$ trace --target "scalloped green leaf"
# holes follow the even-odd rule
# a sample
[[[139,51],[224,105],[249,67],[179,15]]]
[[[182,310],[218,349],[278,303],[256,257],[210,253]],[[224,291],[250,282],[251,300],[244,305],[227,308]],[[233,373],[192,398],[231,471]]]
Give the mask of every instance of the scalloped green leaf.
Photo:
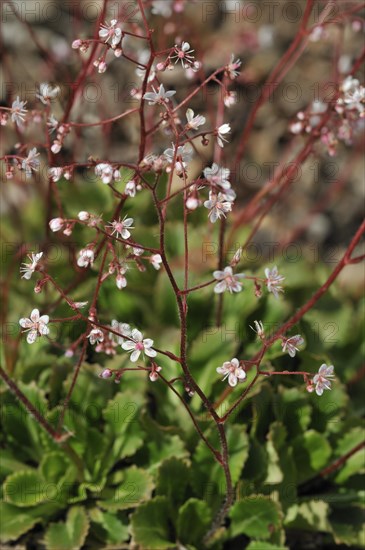
[[[156,495],[163,495],[167,497],[171,505],[177,506],[184,501],[187,488],[190,476],[190,467],[188,461],[175,457],[171,457],[162,462],[157,472],[156,489]]]
[[[84,544],[89,528],[89,519],[84,508],[79,506],[74,506],[68,511],[66,521],[67,522],[51,523],[45,534],[45,542],[47,550],[79,550]]]
[[[322,468],[326,465],[332,453],[332,449],[325,436],[313,430],[309,430],[293,440],[293,450],[294,458],[297,468],[298,478],[299,482],[303,481],[311,477]]]
[[[128,525],[121,520],[117,515],[112,513],[103,511],[97,508],[89,509],[89,517],[93,527],[101,538],[107,543],[114,545],[128,540],[130,535],[129,534]]]
[[[252,538],[267,539],[280,530],[282,522],[282,513],[279,504],[267,497],[259,495],[253,495],[235,503],[231,509],[229,515],[231,519],[230,533],[233,537],[244,534]]]
[[[352,475],[359,474],[364,474],[365,470],[365,452],[364,447],[355,452],[356,453],[346,460],[337,474],[335,478],[336,483],[342,484],[349,479]],[[364,430],[360,427],[355,427],[343,436],[338,443],[335,454],[338,457],[344,456],[358,445],[364,441]]]
[[[58,483],[64,476],[66,471],[69,467],[71,463],[69,459],[65,454],[60,451],[52,451],[44,455],[40,464],[40,471],[42,475],[46,481],[54,483]]]
[[[0,513],[1,523],[0,538],[1,542],[15,541],[17,539],[32,528],[38,522],[42,521],[42,516],[34,516],[30,510],[22,510],[18,507],[3,501],[0,501]]]
[[[189,498],[179,510],[177,521],[177,531],[178,539],[183,543],[197,545],[198,549],[202,544],[202,540],[207,531],[212,520],[212,511],[206,502],[195,498]]]
[[[55,484],[49,484],[38,472],[31,470],[23,470],[25,471],[16,472],[8,476],[5,480],[3,488],[5,501],[20,507],[30,507],[57,498],[57,489]]]
[[[152,478],[146,470],[133,466],[124,470],[123,471],[123,480],[115,489],[109,490],[111,489],[106,490],[102,497],[106,497],[98,501],[98,505],[105,510],[113,511],[127,509],[135,507],[150,497],[154,486]]]
[[[169,506],[166,497],[159,496],[139,506],[131,517],[131,533],[136,544],[140,546],[141,550],[160,550],[171,549],[175,547],[175,542],[170,539],[169,518]]]

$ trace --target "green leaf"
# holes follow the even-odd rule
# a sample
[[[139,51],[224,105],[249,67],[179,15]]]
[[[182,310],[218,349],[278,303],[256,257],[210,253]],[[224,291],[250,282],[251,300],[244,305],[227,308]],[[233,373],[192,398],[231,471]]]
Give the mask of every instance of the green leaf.
[[[280,530],[281,526],[281,513],[280,506],[275,502],[264,496],[256,495],[244,499],[234,504],[229,514],[232,521],[230,528],[232,537],[243,534],[245,534],[250,537],[263,539],[267,539],[274,533]]]
[[[30,470],[26,470],[14,473],[7,477],[4,484],[4,495],[5,501],[20,507],[36,506],[36,505],[49,500],[54,500],[57,496],[57,489],[55,485],[48,484],[37,472]]]
[[[288,547],[284,546],[280,546],[266,542],[262,541],[251,541],[247,547],[246,546],[246,550],[288,550]]]
[[[336,483],[343,483],[349,479],[352,475],[359,474],[363,474],[365,470],[364,448],[362,448],[349,458],[342,466],[335,478]],[[342,437],[337,446],[335,454],[337,458],[345,455],[364,440],[364,430],[359,427],[355,427]]]
[[[212,520],[212,511],[206,502],[195,498],[191,498],[185,502],[183,506],[179,510],[177,522],[177,533],[179,541],[185,544],[191,544],[195,545],[199,548],[202,544],[202,539],[207,531]]]
[[[19,509],[18,507],[3,501],[0,501],[0,511],[1,525],[0,538],[1,542],[13,541],[17,539],[32,528],[37,523],[42,521],[42,516],[33,516],[32,511]]]
[[[299,483],[311,477],[327,464],[332,452],[331,448],[325,436],[313,430],[308,430],[308,431],[294,439],[293,444],[294,459],[297,466],[298,477]]]
[[[138,507],[131,517],[131,530],[133,539],[138,546],[139,544],[142,550],[158,550],[171,549],[175,548],[175,543],[170,540],[169,529],[169,520],[168,516],[169,508],[167,498],[159,496]]]
[[[67,456],[63,453],[59,451],[51,451],[53,452],[46,453],[43,457],[40,466],[40,471],[45,480],[51,483],[58,483],[62,478],[70,465],[70,461]]]
[[[133,466],[123,471],[123,481],[114,489],[105,491],[106,498],[98,501],[98,505],[102,508],[111,511],[122,510],[138,506],[142,502],[148,499],[151,495],[153,487],[152,479],[148,472],[135,466]]]
[[[91,522],[101,528],[101,532],[99,536],[106,542],[112,544],[116,544],[129,539],[128,525],[122,522],[115,514],[108,512],[104,512],[97,508],[89,509],[89,515]],[[98,534],[99,530],[97,530]]]
[[[320,500],[312,501],[299,504],[295,504],[288,509],[284,522],[285,526],[293,529],[329,532],[332,530],[328,521],[329,505],[325,502]]]
[[[176,457],[172,457],[162,462],[158,470],[156,485],[156,494],[166,496],[172,506],[177,507],[184,501],[187,487],[189,482],[190,472],[189,464],[184,460]]]
[[[89,520],[84,508],[79,506],[74,506],[68,511],[67,515],[66,522],[52,523],[47,530],[45,534],[45,542],[47,550],[79,550],[83,545],[89,529]]]

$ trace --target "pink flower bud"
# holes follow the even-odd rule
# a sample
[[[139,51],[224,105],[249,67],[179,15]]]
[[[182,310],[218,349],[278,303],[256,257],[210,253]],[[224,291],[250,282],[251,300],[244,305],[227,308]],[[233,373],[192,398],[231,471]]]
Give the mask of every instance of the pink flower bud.
[[[161,63],[158,63],[156,67],[157,71],[165,71],[166,68],[165,63],[159,62]]]
[[[57,140],[55,140],[52,145],[51,148],[52,153],[55,154],[59,153],[61,149],[61,143]]]
[[[79,49],[82,43],[83,42],[79,39],[77,39],[72,42],[72,49]]]
[[[121,48],[116,48],[114,52],[115,57],[119,58],[120,56],[121,58],[122,53],[123,53]]]
[[[56,232],[63,228],[64,220],[61,218],[55,218],[51,220],[50,219],[49,225],[50,229],[54,232]]]
[[[85,211],[81,211],[78,213],[78,217],[80,221],[86,221],[90,219],[90,214],[87,212]]]
[[[113,376],[113,372],[109,369],[107,368],[103,370],[99,376],[99,377],[104,379],[111,378]]]

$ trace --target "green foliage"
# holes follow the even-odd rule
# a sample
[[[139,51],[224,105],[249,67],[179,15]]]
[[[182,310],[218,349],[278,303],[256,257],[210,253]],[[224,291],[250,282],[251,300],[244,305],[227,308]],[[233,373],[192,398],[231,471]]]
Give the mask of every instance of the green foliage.
[[[316,371],[322,362],[334,363],[336,376],[332,391],[320,397],[306,392],[301,377],[271,377],[260,380],[225,425],[236,501],[224,525],[219,528],[207,545],[202,541],[225,498],[225,482],[222,468],[196,432],[190,418],[179,399],[159,380],[152,385],[143,373],[125,373],[119,386],[98,376],[102,368],[119,368],[127,363],[126,353],[119,353],[114,359],[89,349],[64,418],[65,443],[55,443],[2,383],[1,387],[1,446],[0,475],[2,483],[1,520],[1,543],[18,542],[30,548],[45,546],[51,550],[118,548],[135,543],[142,550],[185,548],[190,550],[244,548],[251,550],[283,550],[296,547],[297,537],[305,536],[315,548],[319,531],[327,548],[343,545],[365,548],[361,535],[364,494],[362,479],[364,472],[364,449],[352,455],[345,463],[324,478],[321,471],[344,456],[364,440],[364,409],[362,385],[357,378],[364,346],[361,327],[363,307],[344,287],[328,293],[293,331],[304,336],[307,345],[293,360],[283,353],[279,344],[270,349],[262,364],[264,369]],[[218,400],[226,386],[214,370],[229,358],[253,356],[261,348],[249,326],[256,318],[271,326],[283,323],[325,279],[322,270],[305,262],[281,266],[288,290],[283,301],[269,296],[257,301],[247,280],[243,293],[225,298],[222,328],[216,329],[212,286],[188,297],[188,362],[194,377],[212,401]],[[107,323],[113,318],[136,324],[163,349],[178,354],[180,342],[178,311],[165,273],[147,269],[143,279],[137,270],[131,270],[127,288],[120,292],[111,281],[106,281],[99,296],[99,310]],[[75,362],[41,339],[31,347],[21,340],[11,376],[25,395],[53,426],[57,425],[62,405],[72,382]],[[104,214],[106,220],[113,207],[107,187],[98,182],[59,187],[63,202],[77,214],[79,203]],[[144,244],[158,247],[156,219],[143,193],[137,195],[136,229],[140,225]],[[187,397],[182,383],[177,380],[174,386],[188,402],[212,447],[221,448],[218,434],[198,395]],[[29,303],[36,304],[32,287],[24,280],[9,288],[12,299],[10,323],[30,313]],[[181,220],[167,222],[168,254],[179,282],[183,281]],[[30,241],[37,242],[41,206],[31,199],[25,210],[26,231]],[[206,235],[196,219],[196,238],[190,244],[191,258],[201,265],[201,243],[209,244],[216,236]],[[95,285],[96,271],[90,271],[90,278],[79,285],[74,300],[88,299]],[[62,260],[56,259],[49,268],[63,286],[72,283]],[[248,382],[237,386],[217,410],[223,416],[253,377],[249,371]],[[158,354],[166,378],[182,376],[179,365]],[[190,286],[210,278],[213,267],[208,257],[200,273],[191,274]],[[87,228],[76,229],[73,241],[86,242]],[[71,316],[70,307],[60,304],[56,317]],[[70,338],[65,327],[60,327],[60,341],[67,346]],[[81,322],[73,338],[86,329]],[[250,276],[251,264],[241,268]],[[49,289],[50,302],[58,297]]]

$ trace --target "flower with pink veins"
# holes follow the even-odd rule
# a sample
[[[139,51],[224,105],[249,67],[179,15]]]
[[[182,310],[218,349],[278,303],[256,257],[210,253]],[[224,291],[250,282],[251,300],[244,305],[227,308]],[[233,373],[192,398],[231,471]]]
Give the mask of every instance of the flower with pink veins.
[[[103,40],[106,44],[111,38],[111,45],[113,49],[120,43],[122,36],[122,32],[120,28],[116,26],[118,22],[116,19],[112,19],[109,25],[105,23],[101,25],[99,32],[99,38]]]
[[[226,123],[222,125],[216,130],[217,137],[217,141],[218,145],[222,148],[224,147],[224,142],[228,142],[228,141],[224,136],[232,131],[231,130],[230,124]]]
[[[274,266],[271,270],[268,268],[265,269],[265,273],[266,279],[265,281],[268,291],[272,293],[278,299],[278,292],[283,292],[283,288],[279,285],[285,280],[285,277],[281,276],[278,272],[277,266]]]
[[[216,371],[217,372],[224,375],[223,381],[228,378],[228,382],[231,387],[235,387],[239,381],[241,382],[245,380],[247,375],[243,368],[241,367],[238,359],[234,358],[230,361],[224,362],[222,366],[217,368]]]
[[[27,337],[27,342],[30,344],[34,343],[37,339],[40,336],[49,334],[49,329],[47,325],[49,322],[49,315],[43,315],[41,317],[38,309],[33,309],[30,315],[30,318],[21,318],[19,321],[20,326],[26,329],[22,332],[28,332]]]
[[[19,125],[25,121],[27,110],[25,107],[27,101],[20,101],[19,96],[17,96],[16,100],[13,101],[11,109],[11,117],[12,121]]]
[[[309,392],[313,392],[314,388],[318,396],[321,396],[325,390],[331,390],[331,381],[334,377],[334,365],[327,366],[326,364],[322,364],[318,372],[313,378],[312,383],[307,388]]]
[[[210,191],[209,194],[209,200],[204,202],[204,207],[210,210],[208,216],[211,222],[214,223],[223,216],[226,217],[226,213],[232,211],[232,202],[227,199],[226,194],[218,193],[218,197],[214,192]]]
[[[111,235],[117,234],[116,235],[117,237],[121,237],[123,239],[128,239],[131,235],[129,229],[133,229],[132,225],[134,221],[134,219],[132,218],[128,218],[125,216],[122,221],[121,219],[115,220],[106,226],[108,228],[112,229]]]
[[[282,348],[283,352],[287,351],[290,357],[294,357],[295,356],[297,351],[300,351],[298,347],[296,347],[304,344],[304,339],[298,334],[299,335],[295,335],[288,338],[283,338],[282,343]]]
[[[43,252],[39,252],[41,253],[28,255],[28,257],[30,261],[30,263],[25,263],[21,264],[25,267],[20,267],[20,272],[23,273],[22,278],[29,280],[35,271],[37,267],[38,263],[43,255]]]
[[[241,273],[233,275],[232,267],[228,266],[222,271],[218,270],[213,272],[214,278],[219,281],[214,288],[214,292],[218,294],[222,293],[227,290],[231,293],[234,292],[239,293],[242,289],[242,283],[238,280],[245,277],[245,274]]]
[[[122,348],[127,351],[131,352],[130,361],[135,362],[139,359],[140,353],[145,354],[150,357],[155,357],[158,353],[152,348],[154,341],[148,338],[146,339],[143,338],[143,334],[137,329],[133,329],[131,335],[131,340],[126,341],[122,344]]]

